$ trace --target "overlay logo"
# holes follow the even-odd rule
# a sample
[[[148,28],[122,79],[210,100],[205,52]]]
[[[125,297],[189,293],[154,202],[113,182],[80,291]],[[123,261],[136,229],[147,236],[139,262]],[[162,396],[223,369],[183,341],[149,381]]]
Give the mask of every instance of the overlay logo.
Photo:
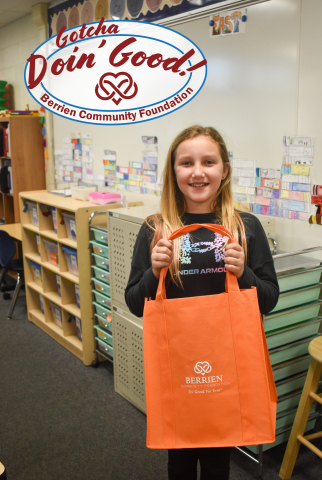
[[[184,106],[196,96],[204,84],[207,74],[207,61],[199,48],[191,40],[175,31],[156,24],[136,21],[106,20],[103,17],[100,21],[76,26],[69,29],[62,27],[58,34],[52,37],[39,46],[27,59],[24,75],[26,86],[34,99],[42,106],[53,113],[74,121],[103,125],[118,125],[136,123],[152,120],[171,113]]]
[[[211,372],[212,371],[212,367],[210,366],[209,362],[197,362],[194,368],[195,373],[199,374],[204,375]]]

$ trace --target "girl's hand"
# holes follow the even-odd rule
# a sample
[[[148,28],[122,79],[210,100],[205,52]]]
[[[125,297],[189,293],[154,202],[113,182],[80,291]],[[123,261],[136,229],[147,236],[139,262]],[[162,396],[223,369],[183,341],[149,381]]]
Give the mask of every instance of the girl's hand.
[[[152,267],[152,271],[155,277],[159,280],[160,274],[160,269],[164,267],[168,267],[171,263],[173,259],[173,245],[171,240],[169,241],[165,239],[160,239],[153,249],[152,252],[151,259]]]
[[[238,280],[243,274],[244,272],[244,267],[245,257],[243,248],[237,243],[231,243],[226,245],[225,252],[225,269],[235,274]]]

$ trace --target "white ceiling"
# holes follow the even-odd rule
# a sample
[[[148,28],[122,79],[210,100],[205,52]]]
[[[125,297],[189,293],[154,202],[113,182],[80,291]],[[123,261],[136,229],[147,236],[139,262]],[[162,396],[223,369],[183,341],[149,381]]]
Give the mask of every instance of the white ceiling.
[[[52,4],[59,3],[52,0],[0,0],[0,28],[29,14],[31,14],[32,6],[41,3]]]

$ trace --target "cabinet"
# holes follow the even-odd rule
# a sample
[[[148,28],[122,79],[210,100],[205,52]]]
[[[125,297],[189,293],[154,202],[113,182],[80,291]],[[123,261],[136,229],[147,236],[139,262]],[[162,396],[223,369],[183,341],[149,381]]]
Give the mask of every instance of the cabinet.
[[[90,365],[95,358],[92,305],[90,251],[89,246],[89,219],[92,213],[102,209],[103,206],[58,196],[45,191],[20,193],[20,211],[22,230],[23,251],[28,319],[41,328],[49,335],[83,361],[85,365]],[[118,208],[118,204],[109,204],[106,209]],[[71,238],[67,238],[69,229],[70,233]]]
[[[42,145],[43,138],[41,132],[42,126],[39,122],[39,117],[18,117],[0,117],[0,128],[5,128],[9,125],[10,139],[10,156],[6,157],[11,160],[13,194],[5,194],[0,191],[0,218],[4,219],[6,223],[20,223],[19,200],[19,192],[41,190],[46,187],[44,162],[44,149]],[[2,168],[5,157],[0,157]]]

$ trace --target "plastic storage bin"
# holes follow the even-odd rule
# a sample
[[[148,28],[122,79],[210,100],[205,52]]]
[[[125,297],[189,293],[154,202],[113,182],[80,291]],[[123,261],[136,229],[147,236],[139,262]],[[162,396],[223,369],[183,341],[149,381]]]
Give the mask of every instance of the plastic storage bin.
[[[102,329],[98,326],[94,326],[94,327],[96,331],[96,336],[102,340],[110,345],[113,345],[113,339],[112,335],[108,333]]]
[[[108,258],[109,257],[108,252],[108,247],[106,244],[105,246],[101,244],[94,241],[90,241],[90,242],[92,246],[93,253],[100,255],[106,258]]]
[[[95,314],[95,320],[96,324],[108,331],[111,335],[112,333],[112,322],[110,321],[106,318],[102,317],[99,315]]]
[[[75,317],[76,326],[78,339],[81,341],[82,341],[82,337],[81,324],[81,319],[77,317]]]
[[[93,253],[92,256],[93,259],[96,266],[103,269],[108,270],[109,270],[109,260],[99,255]]]
[[[63,251],[65,256],[68,268],[69,273],[70,273],[77,276],[79,275],[77,259],[77,250],[63,245],[62,248]]]
[[[79,289],[79,285],[75,283],[75,292],[77,307],[80,308],[80,300]]]
[[[56,280],[58,293],[61,298],[61,279],[60,275],[56,274]]]
[[[109,308],[104,307],[98,303],[94,302],[93,301],[94,310],[95,308],[95,313],[99,315],[101,317],[105,318],[109,321],[112,321],[112,316],[111,312]]]
[[[95,278],[103,282],[110,283],[110,275],[109,271],[101,269],[101,268],[94,266],[92,266],[94,272]]]
[[[34,281],[37,285],[41,287],[43,286],[42,279],[41,266],[33,261],[28,259],[28,263],[30,264],[32,270]]]
[[[96,302],[106,308],[111,308],[111,299],[108,297],[102,294],[98,291],[96,290],[91,291],[93,292],[95,299]]]
[[[58,254],[58,248],[57,244],[54,243],[44,239],[44,243],[46,248],[47,254],[48,262],[57,267],[59,265]]]
[[[39,225],[38,216],[37,205],[35,202],[27,201],[26,202],[30,217],[30,221],[34,226],[38,227]]]
[[[100,243],[107,244],[108,244],[108,232],[103,230],[92,228],[91,230],[95,241]]]
[[[67,235],[70,240],[72,240],[77,241],[76,228],[75,216],[65,212],[63,212],[62,215],[63,215],[66,227]]]
[[[113,357],[113,347],[109,345],[103,341],[96,337],[97,345],[99,350],[100,350],[111,357]]]
[[[40,251],[40,236],[37,232],[36,234],[36,240],[38,253],[39,255],[41,254]]]
[[[40,307],[41,311],[44,315],[45,312],[44,307],[44,299],[43,295],[39,294],[40,303]]]
[[[52,302],[50,300],[49,302],[53,317],[53,320],[55,324],[62,328],[62,309]]]
[[[53,227],[56,234],[57,234],[57,212],[56,207],[52,207],[52,213]]]
[[[110,296],[110,285],[108,285],[105,283],[95,278],[92,278],[95,290],[97,290],[104,294],[105,295]]]

